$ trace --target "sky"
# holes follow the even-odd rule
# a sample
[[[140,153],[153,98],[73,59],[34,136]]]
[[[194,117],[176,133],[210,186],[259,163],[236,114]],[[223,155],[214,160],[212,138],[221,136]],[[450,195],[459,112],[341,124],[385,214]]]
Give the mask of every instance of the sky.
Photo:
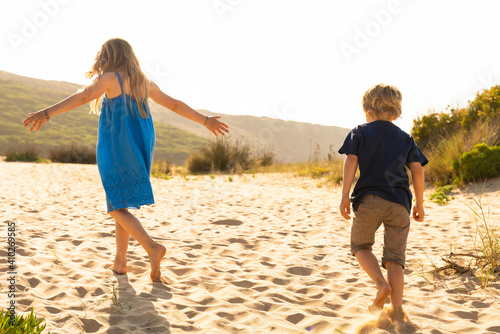
[[[195,109],[206,109],[216,113],[261,116],[349,128],[365,122],[360,100],[365,91],[374,84],[385,83],[397,86],[403,94],[403,114],[396,124],[409,133],[415,118],[431,111],[444,111],[448,107],[463,107],[480,91],[500,83],[500,27],[497,22],[500,4],[497,0],[363,0],[357,1],[315,0],[165,0],[158,1],[43,0],[25,0],[0,2],[0,70],[35,78],[88,84],[85,74],[102,44],[109,38],[120,37],[131,43],[144,71],[166,94],[183,101]]]

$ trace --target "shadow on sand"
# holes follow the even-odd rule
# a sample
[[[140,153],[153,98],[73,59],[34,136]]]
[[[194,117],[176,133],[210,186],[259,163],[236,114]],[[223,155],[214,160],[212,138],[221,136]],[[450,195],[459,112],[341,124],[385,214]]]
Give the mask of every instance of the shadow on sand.
[[[118,275],[113,273],[118,283],[118,297],[115,303],[117,305],[112,305],[112,312],[110,313],[109,320],[110,327],[106,333],[111,334],[134,333],[159,333],[170,334],[170,325],[165,315],[159,315],[153,303],[159,300],[170,300],[172,296],[167,285],[163,283],[150,282],[152,287],[150,292],[142,292],[138,294],[129,282],[127,274],[123,275]]]

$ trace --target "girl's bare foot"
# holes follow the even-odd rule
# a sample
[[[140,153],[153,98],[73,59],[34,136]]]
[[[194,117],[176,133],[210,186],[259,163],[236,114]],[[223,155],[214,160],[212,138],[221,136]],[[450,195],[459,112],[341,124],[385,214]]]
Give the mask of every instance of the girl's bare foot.
[[[110,268],[115,274],[119,275],[123,275],[127,273],[127,270],[126,261],[121,260],[115,257],[114,263],[112,267]]]
[[[157,244],[152,253],[149,254],[150,263],[151,267],[151,272],[150,277],[152,281],[156,282],[160,282],[161,280],[161,274],[160,267],[161,261],[164,256],[166,252],[166,248],[163,246],[159,244]]]
[[[370,305],[368,309],[370,312],[374,312],[382,310],[386,300],[389,296],[391,292],[391,287],[389,284],[385,283],[385,284],[379,287],[374,302]]]

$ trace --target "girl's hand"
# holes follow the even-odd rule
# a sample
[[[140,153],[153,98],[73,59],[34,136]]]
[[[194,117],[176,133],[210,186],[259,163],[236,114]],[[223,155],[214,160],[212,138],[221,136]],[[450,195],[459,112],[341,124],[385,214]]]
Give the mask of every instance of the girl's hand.
[[[225,135],[225,133],[229,133],[228,127],[229,126],[224,123],[217,120],[221,118],[221,116],[209,116],[206,122],[205,127],[209,130],[216,136],[218,136],[218,134]]]
[[[30,113],[28,118],[23,122],[25,128],[31,124],[30,133],[35,127],[37,132],[45,122],[46,123],[47,122],[51,119],[47,119],[47,116],[46,109],[42,110],[40,110],[34,113]]]

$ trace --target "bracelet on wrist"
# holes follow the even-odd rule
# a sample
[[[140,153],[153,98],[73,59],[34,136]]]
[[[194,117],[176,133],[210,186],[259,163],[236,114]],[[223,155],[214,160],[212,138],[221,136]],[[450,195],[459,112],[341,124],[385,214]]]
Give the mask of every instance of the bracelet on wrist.
[[[206,117],[206,119],[203,125],[205,126],[209,118],[208,114]]]
[[[51,119],[48,114],[47,112],[47,108],[46,110],[45,108],[44,113],[47,121],[51,121]]]

